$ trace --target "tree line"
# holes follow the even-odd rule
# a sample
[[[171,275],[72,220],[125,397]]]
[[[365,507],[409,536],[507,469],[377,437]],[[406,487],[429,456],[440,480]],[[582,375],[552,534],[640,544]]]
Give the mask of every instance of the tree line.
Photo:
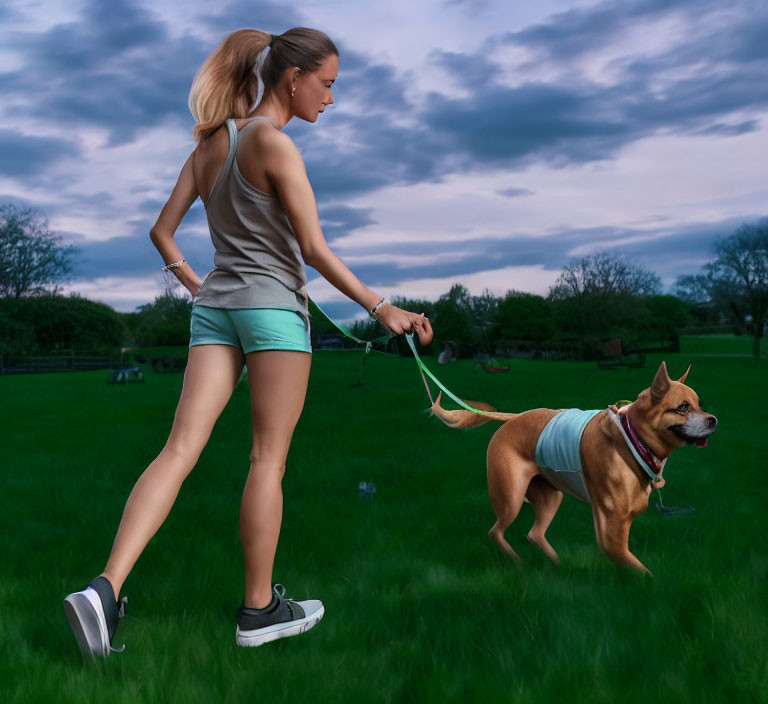
[[[400,298],[392,300],[396,305],[415,312],[424,312],[432,319],[438,349],[449,343],[455,356],[468,357],[479,353],[493,355],[524,343],[533,347],[566,343],[578,347],[582,358],[594,358],[600,355],[604,338],[620,337],[629,346],[673,339],[680,329],[695,320],[687,304],[675,296],[662,294],[659,276],[615,254],[600,253],[585,257],[565,267],[546,297],[512,289],[499,298],[487,290],[475,297],[459,282],[435,301]],[[374,336],[379,332],[374,323],[362,321],[355,326],[359,337]]]
[[[488,291],[475,297],[459,282],[435,301],[398,298],[392,302],[411,311],[426,313],[434,322],[437,350],[450,341],[459,357],[481,352],[493,355],[498,347],[513,341],[526,341],[539,345],[566,340],[579,345],[588,357],[597,351],[603,338],[620,337],[630,344],[669,339],[685,326],[696,325],[703,329],[727,326],[735,332],[752,335],[754,355],[758,356],[768,314],[768,219],[745,224],[717,243],[713,258],[699,273],[679,277],[671,294],[663,294],[659,276],[618,253],[600,252],[567,264],[545,297],[512,289],[499,298]],[[129,343],[144,346],[187,344],[191,301],[170,286],[152,302],[139,307],[134,313],[118,313],[105,304],[96,303],[76,295],[62,296],[60,287],[70,279],[77,250],[48,228],[45,218],[36,211],[9,205],[0,206],[0,343],[12,353],[39,353],[63,350],[103,353]],[[381,332],[373,321],[360,321],[353,326],[358,337],[375,336]],[[313,319],[315,329],[332,331],[321,318]]]

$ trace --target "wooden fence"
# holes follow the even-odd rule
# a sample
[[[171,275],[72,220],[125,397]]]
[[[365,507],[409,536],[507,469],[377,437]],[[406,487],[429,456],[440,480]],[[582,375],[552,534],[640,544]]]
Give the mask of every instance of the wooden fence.
[[[110,357],[98,356],[87,356],[70,354],[66,355],[45,356],[41,355],[33,356],[27,356],[4,360],[0,354],[0,375],[78,371],[85,371],[105,369],[109,369],[112,365]]]

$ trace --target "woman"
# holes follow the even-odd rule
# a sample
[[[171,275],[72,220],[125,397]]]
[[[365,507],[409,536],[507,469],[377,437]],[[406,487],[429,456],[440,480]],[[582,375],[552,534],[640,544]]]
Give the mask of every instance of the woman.
[[[333,100],[331,88],[338,74],[338,51],[330,38],[315,30],[296,28],[277,36],[249,29],[233,32],[204,63],[192,86],[189,106],[197,123],[193,131],[199,143],[182,168],[180,176],[150,235],[169,269],[194,297],[189,356],[181,395],[170,436],[163,450],[143,473],[129,496],[106,568],[85,590],[68,595],[63,605],[81,650],[88,655],[108,656],[123,605],[116,598],[136,560],[169,513],[181,485],[192,470],[246,365],[250,385],[253,434],[250,468],[241,502],[240,531],[245,565],[245,597],[237,613],[236,643],[251,647],[310,629],[323,616],[323,604],[316,600],[298,602],[285,598],[283,588],[272,584],[272,570],[282,517],[281,481],[292,434],[303,407],[311,361],[304,264],[309,264],[346,296],[357,302],[393,334],[415,331],[426,345],[433,337],[427,318],[399,309],[363,285],[328,247],[322,234],[313,193],[299,151],[281,129],[295,116],[312,124]],[[174,242],[174,233],[188,209],[199,196],[203,200],[215,249],[215,266],[202,283]]]

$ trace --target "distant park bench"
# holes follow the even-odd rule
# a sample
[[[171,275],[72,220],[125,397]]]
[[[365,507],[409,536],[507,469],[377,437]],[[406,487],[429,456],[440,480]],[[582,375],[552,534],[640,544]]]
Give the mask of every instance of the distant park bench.
[[[109,384],[115,384],[137,382],[145,383],[145,378],[141,366],[123,365],[113,367],[109,371]]]
[[[680,351],[679,337],[674,337],[659,341],[651,346],[647,344],[630,348],[625,347],[621,338],[612,338],[603,342],[602,347],[602,355],[598,362],[599,368],[607,369],[620,367],[639,368],[645,368],[645,355],[649,353],[676,353]]]
[[[157,358],[153,358],[152,363],[153,371],[157,373],[184,372],[188,360],[186,358],[178,357],[161,357]]]
[[[622,367],[635,368],[645,368],[645,352],[632,352],[627,354],[604,356],[598,361],[598,367],[602,369],[606,369]]]
[[[645,364],[645,354],[643,350],[631,350],[625,349],[622,339],[617,337],[603,341],[602,345],[601,356],[597,363],[599,368],[604,369],[610,369],[622,367],[635,368],[644,368]]]
[[[554,342],[544,343],[523,339],[519,340],[502,340],[497,342],[495,351],[497,356],[508,359],[533,359],[551,361],[576,361],[580,359],[580,354],[578,346],[567,342],[559,343]]]

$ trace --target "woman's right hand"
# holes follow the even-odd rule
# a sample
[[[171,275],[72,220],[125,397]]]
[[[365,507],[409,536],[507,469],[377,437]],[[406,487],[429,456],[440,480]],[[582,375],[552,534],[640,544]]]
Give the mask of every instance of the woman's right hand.
[[[429,319],[423,314],[412,313],[399,308],[389,303],[383,303],[377,311],[376,318],[387,332],[398,335],[412,332],[417,334],[421,345],[425,346],[431,343],[434,335]]]

